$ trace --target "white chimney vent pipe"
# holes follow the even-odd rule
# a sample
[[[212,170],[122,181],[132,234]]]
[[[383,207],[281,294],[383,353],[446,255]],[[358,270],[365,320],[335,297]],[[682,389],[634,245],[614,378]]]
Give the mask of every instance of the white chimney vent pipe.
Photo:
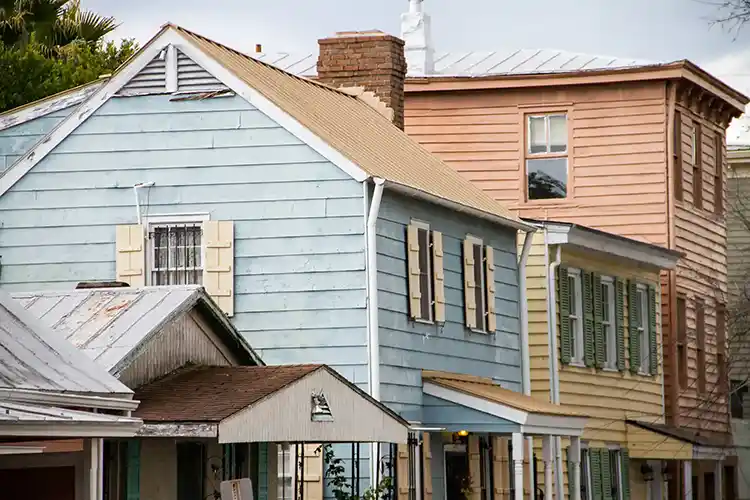
[[[424,0],[409,0],[409,12],[401,15],[401,37],[405,43],[405,52],[408,76],[426,76],[434,73],[434,50],[431,39],[431,23],[430,16],[423,12],[422,4]]]

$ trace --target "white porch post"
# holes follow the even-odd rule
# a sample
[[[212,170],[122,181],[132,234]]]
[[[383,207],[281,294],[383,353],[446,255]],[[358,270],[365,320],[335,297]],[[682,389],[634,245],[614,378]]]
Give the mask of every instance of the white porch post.
[[[683,482],[684,500],[693,500],[694,493],[692,490],[692,460],[684,460],[682,463]]]
[[[101,500],[103,497],[103,439],[92,438],[84,440],[84,483],[84,494],[83,498],[86,500]]]
[[[723,460],[717,460],[715,465],[714,480],[714,491],[715,489],[714,498],[716,500],[723,500]]]
[[[568,471],[569,476],[568,480],[573,482],[571,487],[573,495],[572,500],[581,500],[581,471],[580,462],[581,458],[580,437],[574,436],[570,438],[570,444],[568,452],[569,454],[569,461],[572,466],[572,471]]]
[[[514,500],[523,500],[524,494],[523,468],[524,452],[524,441],[522,433],[512,433],[512,457],[514,465]]]
[[[544,468],[545,496],[545,500],[552,500],[553,496],[553,472],[552,468],[553,460],[553,455],[552,436],[543,436],[543,464]]]

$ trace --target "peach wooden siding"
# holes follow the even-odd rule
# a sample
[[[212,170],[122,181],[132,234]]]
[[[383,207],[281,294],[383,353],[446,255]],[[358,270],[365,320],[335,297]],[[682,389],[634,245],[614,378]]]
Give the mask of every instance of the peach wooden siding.
[[[512,209],[527,217],[543,217],[547,215],[664,245],[667,245],[666,136],[667,114],[665,84],[656,82],[638,84],[576,87],[553,89],[520,89],[516,90],[430,93],[407,93],[406,131],[430,150]],[[562,111],[569,112],[569,193],[568,199],[523,202],[525,191],[523,161],[524,115],[529,113]]]

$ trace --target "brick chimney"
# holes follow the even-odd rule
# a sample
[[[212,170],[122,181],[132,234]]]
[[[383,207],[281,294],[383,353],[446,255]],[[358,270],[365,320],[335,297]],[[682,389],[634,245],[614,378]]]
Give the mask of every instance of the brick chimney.
[[[406,63],[404,53],[404,42],[399,38],[376,30],[361,32],[338,32],[334,37],[318,40],[320,52],[317,65],[318,81],[336,87],[361,87],[374,93],[380,101],[393,111],[393,123],[400,128],[404,129],[404,86],[406,74]]]

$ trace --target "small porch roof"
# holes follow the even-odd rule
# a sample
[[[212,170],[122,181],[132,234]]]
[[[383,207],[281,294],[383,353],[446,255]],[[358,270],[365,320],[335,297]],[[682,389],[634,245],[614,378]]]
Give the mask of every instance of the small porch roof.
[[[661,423],[651,423],[634,420],[626,420],[628,446],[631,458],[647,459],[712,460],[720,460],[735,453],[734,447],[719,439],[704,435],[686,428],[680,428]]]
[[[493,417],[499,425],[504,426],[508,424],[517,432],[534,435],[582,436],[587,418],[563,406],[554,404],[503,388],[490,379],[460,375],[434,371],[423,371],[423,394]],[[454,423],[431,421],[424,424],[450,428]],[[493,432],[493,425],[487,425],[487,432]],[[471,429],[478,432],[482,429]]]
[[[136,390],[141,405],[134,414],[146,423],[138,434],[143,437],[217,437],[220,443],[272,442],[384,442],[407,443],[409,423],[361,390],[332,369],[324,365],[289,365],[285,366],[237,366],[217,367],[195,366],[185,368]]]

